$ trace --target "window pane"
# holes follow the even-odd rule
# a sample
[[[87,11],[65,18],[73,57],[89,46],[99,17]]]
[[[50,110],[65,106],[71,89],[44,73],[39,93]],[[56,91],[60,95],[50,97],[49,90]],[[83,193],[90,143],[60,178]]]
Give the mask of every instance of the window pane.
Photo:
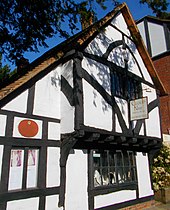
[[[117,170],[117,175],[119,184],[120,183],[123,183],[125,178],[124,178],[123,163],[123,159],[122,152],[117,152],[116,155]]]
[[[131,180],[130,175],[131,177],[131,169],[129,163],[129,156],[127,152],[123,154],[124,158],[123,157],[124,163],[124,175],[125,181],[130,181]]]
[[[102,167],[101,172],[102,170],[102,184],[104,185],[108,185],[109,183],[109,176],[108,167]]]
[[[121,151],[111,152],[108,150],[106,151],[102,151],[98,152],[94,151],[93,153],[94,169],[94,185],[95,187],[105,185],[117,185],[122,183],[136,181],[136,166],[133,152],[127,151]]]
[[[110,169],[109,178],[109,184],[115,184],[116,182],[116,172],[115,167],[111,167]]]
[[[123,183],[125,178],[124,175],[123,171],[123,167],[118,167],[117,169],[118,181],[119,183]]]
[[[135,161],[135,157],[133,153],[131,152],[129,152],[129,158],[130,164],[131,166],[135,166],[136,165]]]
[[[115,76],[115,81],[116,95],[118,95],[119,97],[120,93],[120,86],[119,77],[116,73]]]
[[[94,167],[97,168],[100,166],[100,158],[101,154],[95,151],[93,151],[93,157]]]
[[[103,185],[102,184],[102,180],[100,172],[100,170],[96,168],[94,171],[94,185],[95,187]]]
[[[37,182],[38,168],[38,164],[39,150],[35,149],[37,150],[33,149],[29,149],[31,150],[28,150],[28,156],[27,171],[27,188],[35,187],[37,186]]]
[[[122,152],[116,152],[116,156],[117,160],[116,162],[118,167],[122,167],[123,165]]]
[[[128,87],[127,91],[128,99],[131,99],[131,80],[129,78],[128,82],[128,86],[127,89]]]
[[[120,96],[123,96],[121,97],[125,96],[124,91],[124,85],[122,75],[119,75],[119,79],[120,87]]]
[[[10,166],[9,179],[9,185],[8,190],[20,189],[22,188],[22,184],[23,168],[24,154],[24,150],[22,150],[12,149],[11,152]]]
[[[94,185],[95,187],[103,185],[102,184],[102,180],[100,172],[100,160],[101,154],[99,152],[95,151],[93,151],[93,156],[94,170]]]
[[[134,181],[136,180],[136,166],[135,157],[133,153],[131,152],[129,152],[129,157],[131,168],[131,180]]]
[[[102,167],[107,166],[108,166],[107,152],[105,151],[101,153],[101,160],[102,162],[101,163]]]
[[[110,152],[109,155],[109,165],[111,166],[115,166],[115,156],[114,158],[115,154],[116,153]]]

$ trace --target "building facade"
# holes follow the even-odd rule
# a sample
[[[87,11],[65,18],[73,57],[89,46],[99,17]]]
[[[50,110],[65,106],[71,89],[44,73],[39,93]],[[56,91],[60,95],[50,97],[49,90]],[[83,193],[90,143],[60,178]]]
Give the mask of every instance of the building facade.
[[[144,202],[153,200],[153,193],[150,168],[152,158],[159,149],[162,142],[159,107],[159,100],[158,89],[160,95],[165,95],[165,90],[156,73],[151,60],[143,44],[138,30],[126,5],[122,4],[95,24],[86,29],[70,39],[53,48],[31,64],[8,84],[1,88],[0,95],[0,210],[7,210],[57,210],[61,209],[70,210],[101,210],[118,209]]]
[[[170,20],[163,20],[156,18],[148,16],[147,16],[137,22],[137,24],[143,39],[152,58],[155,67],[161,81],[164,85],[167,91],[168,95],[160,98],[160,105],[161,115],[162,127],[163,137],[164,141],[169,142],[170,142],[170,81],[170,28]]]

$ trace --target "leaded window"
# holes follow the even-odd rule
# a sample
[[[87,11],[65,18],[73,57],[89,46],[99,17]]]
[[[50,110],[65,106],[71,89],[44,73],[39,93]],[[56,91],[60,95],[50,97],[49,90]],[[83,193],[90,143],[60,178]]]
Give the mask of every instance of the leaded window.
[[[136,167],[135,156],[134,152],[130,151],[112,151],[106,150],[100,151],[94,150],[93,153],[93,163],[94,183],[94,187],[110,186],[114,186],[135,183],[136,181]]]
[[[120,97],[122,98],[131,100],[132,99],[137,99],[142,97],[142,89],[141,82],[136,79],[130,77],[126,75],[121,74],[117,72],[113,72],[111,73],[111,77],[112,95],[115,96]]]

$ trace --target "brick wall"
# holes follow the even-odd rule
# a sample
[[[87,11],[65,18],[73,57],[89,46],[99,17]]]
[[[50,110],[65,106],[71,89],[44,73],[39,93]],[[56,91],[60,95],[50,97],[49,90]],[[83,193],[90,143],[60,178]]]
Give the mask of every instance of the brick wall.
[[[161,80],[167,91],[169,95],[160,98],[160,108],[161,114],[162,128],[162,132],[165,134],[169,134],[168,132],[168,128],[170,131],[170,55],[167,55],[165,56],[153,61],[154,65]]]

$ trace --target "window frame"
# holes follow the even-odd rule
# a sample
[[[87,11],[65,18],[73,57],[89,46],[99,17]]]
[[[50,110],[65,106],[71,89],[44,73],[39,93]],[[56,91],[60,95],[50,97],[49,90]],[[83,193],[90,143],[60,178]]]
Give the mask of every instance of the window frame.
[[[39,147],[27,146],[21,147],[16,146],[18,147],[11,147],[10,154],[10,163],[9,167],[8,188],[8,192],[14,191],[26,190],[39,188],[38,187],[39,169],[40,165],[40,153],[41,149]],[[10,185],[10,180],[11,176],[10,176],[12,165],[11,167],[11,163],[12,151],[16,151],[14,150],[19,151],[19,150],[23,151],[23,159],[21,167],[22,172],[21,181],[21,187],[9,189]],[[35,165],[36,169],[35,186],[28,186],[28,174],[29,168],[27,167],[31,166],[27,164],[29,164],[29,159],[28,161],[29,155],[29,150],[35,150],[37,151],[35,155],[36,155]]]
[[[135,75],[128,72],[119,72],[115,70],[110,72],[111,88],[111,93],[114,98],[114,96],[125,99],[126,100],[131,100],[141,98],[143,97],[142,88],[142,83],[140,79]],[[125,71],[127,71],[126,68]]]
[[[93,189],[95,194],[104,194],[110,192],[126,189],[135,190],[137,189],[137,172],[136,161],[136,157],[135,159],[136,153],[133,151],[129,150],[125,151],[121,150],[109,151],[111,150],[97,150],[93,149],[95,150],[91,150],[91,165],[92,163],[91,169],[91,173],[92,179],[91,177],[92,189]],[[130,178],[131,180],[123,182],[122,183],[118,182],[118,170],[117,163],[115,163],[115,166],[113,166],[109,165],[108,168],[113,167],[115,167],[116,181],[115,183],[111,184],[104,185],[101,181],[102,184],[99,186],[95,186],[95,178],[94,176],[96,167],[94,165],[94,155],[93,157],[94,151],[101,153],[105,151],[106,151],[107,155],[107,160],[108,158],[108,154],[114,154],[115,162],[117,162],[117,153],[119,152],[121,155],[126,153],[127,151],[128,157],[129,164],[128,167],[130,167],[131,173],[132,173]],[[133,165],[131,165],[130,160],[130,154],[133,158]],[[121,169],[125,170],[125,167],[123,163]],[[103,165],[102,167],[98,167],[100,168],[100,173],[101,175]],[[132,181],[132,175],[133,173],[134,178]],[[110,169],[108,169],[108,172],[110,172]],[[100,158],[101,159],[101,155]],[[100,161],[101,164],[101,160]],[[108,162],[109,164],[109,161]],[[102,181],[102,178],[101,179]]]

